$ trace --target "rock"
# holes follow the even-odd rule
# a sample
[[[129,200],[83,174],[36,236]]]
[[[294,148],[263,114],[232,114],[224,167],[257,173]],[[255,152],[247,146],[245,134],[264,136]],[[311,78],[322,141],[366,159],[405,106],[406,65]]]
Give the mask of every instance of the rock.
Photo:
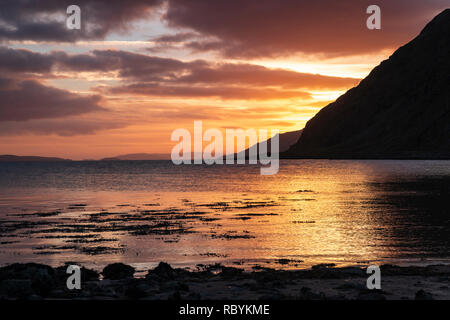
[[[97,281],[99,278],[99,273],[96,271],[82,267],[81,270],[81,278],[82,282],[91,281]]]
[[[311,288],[307,287],[302,287],[300,290],[300,294],[298,298],[302,300],[323,300],[325,297],[322,293],[318,294],[319,293],[314,293]]]
[[[105,284],[103,283],[111,280],[103,280],[103,281],[93,284],[95,285],[90,286],[90,292],[92,296],[105,296],[112,297],[116,296],[116,295],[115,291],[111,288],[111,285]]]
[[[428,275],[445,275],[447,276],[450,272],[450,265],[431,265],[426,267],[425,267],[427,276]]]
[[[197,292],[192,292],[187,296],[187,300],[201,300],[201,294]]]
[[[189,291],[189,287],[187,284],[176,281],[169,281],[163,284],[165,285],[161,286],[165,289],[163,290],[178,291]]]
[[[55,289],[57,290],[53,290],[48,294],[53,298],[64,298],[66,296],[66,292],[65,291],[60,289]]]
[[[362,290],[357,297],[357,300],[386,300],[386,298],[381,290]]]
[[[336,287],[335,288],[335,289],[340,290],[345,290],[343,291],[350,290],[358,290],[362,291],[366,289],[366,288],[363,284],[359,283],[351,282],[344,282],[344,283]]]
[[[150,288],[148,286],[142,285],[136,282],[134,282],[131,284],[126,288],[124,293],[126,297],[128,297],[135,300],[143,298],[148,295],[147,294]]]
[[[344,267],[342,268],[337,269],[342,273],[349,276],[362,277],[366,277],[366,271],[358,267]]]
[[[243,271],[242,269],[230,267],[222,267],[222,269],[220,275],[223,279],[231,279],[239,276],[242,275]]]
[[[336,266],[334,263],[321,263],[323,264],[319,264],[312,266],[311,270],[312,268],[312,270],[323,269],[332,268]]]
[[[32,284],[31,280],[26,279],[22,280],[14,279],[10,279],[8,280],[4,280],[0,281],[0,296],[8,298],[24,298],[32,295],[33,293]]]
[[[102,274],[105,279],[116,280],[124,279],[129,278],[133,278],[133,277],[135,270],[134,268],[128,265],[121,263],[115,263],[107,266],[103,269]]]
[[[265,294],[258,297],[258,300],[264,301],[275,300],[282,300],[286,298],[287,297],[280,293],[275,293],[271,294]]]
[[[80,266],[81,276],[81,282],[83,283],[89,281],[95,281],[99,280],[99,273],[96,271]],[[58,275],[60,282],[64,283],[65,284],[67,279],[70,275],[71,274],[67,274],[67,269],[69,265],[79,265],[76,263],[68,263],[63,266],[62,266],[55,268],[56,271]]]
[[[169,264],[164,262],[160,262],[158,266],[154,269],[153,270],[149,270],[147,276],[146,274],[146,278],[151,278],[156,275],[157,276],[164,279],[173,279],[175,276],[175,271]]]
[[[432,294],[425,291],[421,289],[417,292],[416,292],[415,296],[415,300],[434,300]]]
[[[180,292],[177,291],[172,294],[168,296],[168,300],[181,300],[181,297]]]
[[[47,295],[52,289],[56,287],[57,283],[57,276],[55,270],[49,266],[33,263],[28,263],[24,264],[16,263],[5,267],[0,268],[0,281],[3,280],[13,279],[20,280],[30,280],[32,289],[36,294],[43,296]]]

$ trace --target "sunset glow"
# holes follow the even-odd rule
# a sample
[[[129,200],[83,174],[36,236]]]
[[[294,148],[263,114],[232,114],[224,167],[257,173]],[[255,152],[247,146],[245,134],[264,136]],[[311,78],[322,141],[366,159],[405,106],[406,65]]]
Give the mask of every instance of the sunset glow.
[[[2,87],[6,102],[18,95],[24,100],[18,108],[12,103],[1,117],[0,148],[4,154],[58,156],[76,159],[96,159],[123,153],[170,153],[170,133],[178,127],[191,127],[194,120],[202,120],[210,127],[271,128],[284,132],[298,130],[323,107],[356,85],[377,65],[391,54],[395,48],[412,38],[441,7],[438,0],[434,7],[414,3],[407,11],[409,24],[407,30],[403,28],[403,18],[386,15],[384,24],[389,33],[373,32],[364,27],[364,5],[353,5],[345,22],[331,13],[343,9],[330,2],[328,10],[319,14],[324,19],[330,20],[325,28],[317,18],[310,20],[308,12],[316,12],[317,8],[303,4],[298,6],[271,9],[276,30],[264,25],[257,18],[258,10],[242,18],[241,30],[232,28],[223,33],[215,21],[200,21],[204,11],[215,12],[214,4],[205,2],[186,8],[181,1],[150,1],[148,5],[137,5],[115,25],[102,20],[85,22],[105,32],[99,39],[63,29],[61,35],[69,39],[8,36],[4,38],[0,53],[0,65],[5,83]],[[295,23],[277,24],[278,19],[293,10],[299,13]],[[58,90],[60,97],[51,99],[46,107],[45,97],[38,97],[37,93]],[[257,33],[247,21],[253,20],[261,28],[266,28],[266,32]],[[331,28],[332,22],[338,24],[341,40],[330,42],[339,32]],[[53,12],[58,21],[64,21],[63,10]],[[228,18],[234,11],[224,12],[217,22]],[[41,103],[30,115],[30,104]],[[229,9],[241,5],[237,2],[227,5]],[[304,35],[301,28],[315,31]],[[182,7],[186,16],[178,16]],[[64,95],[71,95],[70,104]],[[85,9],[94,16],[92,9]]]
[[[307,314],[336,317],[340,307],[344,317],[360,317],[387,300],[398,300],[401,314],[423,307],[416,300],[450,300],[450,223],[448,206],[450,189],[450,0],[96,0],[0,0],[0,302],[15,314],[28,304],[39,313],[64,317],[69,309],[94,318],[90,305],[104,318],[112,314],[141,312],[152,318],[179,319],[289,319]],[[351,306],[364,300],[361,314]]]

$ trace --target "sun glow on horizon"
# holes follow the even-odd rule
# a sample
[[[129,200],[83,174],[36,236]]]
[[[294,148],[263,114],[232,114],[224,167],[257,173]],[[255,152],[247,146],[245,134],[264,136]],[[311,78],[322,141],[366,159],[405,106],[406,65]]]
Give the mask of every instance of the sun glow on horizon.
[[[319,11],[305,3],[292,3],[288,5],[313,11],[299,19],[284,14],[284,9],[277,5],[264,22],[254,15],[259,9],[224,11],[215,21],[204,21],[206,11],[201,13],[200,7],[187,5],[179,15],[190,13],[183,22],[169,21],[178,15],[171,15],[170,8],[177,3],[166,2],[161,6],[142,5],[140,9],[129,4],[136,14],[131,14],[123,8],[114,14],[122,18],[116,26],[107,15],[99,15],[98,35],[66,33],[65,26],[55,35],[46,34],[36,37],[43,30],[23,30],[23,37],[5,36],[0,52],[2,58],[0,92],[12,101],[19,101],[16,106],[12,103],[0,128],[0,143],[1,153],[28,155],[34,154],[70,157],[74,159],[106,157],[126,153],[165,153],[170,151],[170,133],[177,128],[190,126],[195,120],[202,120],[215,128],[240,127],[245,129],[275,128],[282,132],[299,130],[324,107],[355,86],[376,66],[389,57],[394,50],[411,38],[436,10],[418,10],[409,23],[415,23],[411,30],[397,20],[388,22],[398,28],[392,33],[369,33],[364,23],[359,30],[360,10],[344,13],[350,15],[347,21],[332,20],[338,16]],[[49,13],[59,15],[44,7],[29,7],[31,17],[39,18]],[[9,24],[18,30],[25,24],[16,24],[12,19]],[[314,18],[314,14],[329,18],[326,22]],[[229,3],[230,7],[246,7],[245,4]],[[339,30],[329,29],[337,22],[341,23]],[[38,106],[39,110],[31,112],[29,106]],[[104,9],[114,11],[116,4]],[[298,30],[309,31],[298,35]],[[64,15],[58,21],[65,22]],[[215,2],[208,2],[213,8]]]

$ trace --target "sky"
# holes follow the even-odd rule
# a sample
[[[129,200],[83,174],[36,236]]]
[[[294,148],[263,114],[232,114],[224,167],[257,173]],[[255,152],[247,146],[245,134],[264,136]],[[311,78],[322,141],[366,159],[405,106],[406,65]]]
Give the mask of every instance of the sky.
[[[282,132],[299,130],[322,108],[353,87],[382,61],[388,58],[397,48],[413,39],[433,17],[450,5],[450,0],[392,0],[386,1],[344,0],[319,0],[313,1],[291,0],[130,0],[126,1],[106,0],[0,0],[0,154],[53,156],[75,159],[96,159],[131,153],[169,153],[175,143],[170,140],[171,133],[178,128],[192,129],[194,120],[202,120],[204,128],[276,129]],[[374,4],[381,8],[381,30],[370,30],[366,27],[367,7]],[[81,30],[66,28],[67,6],[77,4],[81,10]]]

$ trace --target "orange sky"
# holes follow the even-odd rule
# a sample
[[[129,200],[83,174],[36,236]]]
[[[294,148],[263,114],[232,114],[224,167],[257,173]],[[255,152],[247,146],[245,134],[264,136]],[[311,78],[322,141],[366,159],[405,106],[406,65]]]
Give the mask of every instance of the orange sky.
[[[249,2],[247,10],[243,10],[241,1],[194,2],[190,5],[179,1],[129,1],[126,6],[98,1],[111,16],[99,13],[89,0],[79,1],[82,10],[90,18],[83,27],[95,31],[95,35],[82,31],[74,34],[59,25],[62,13],[56,1],[48,1],[48,6],[16,12],[14,4],[2,10],[0,29],[0,96],[3,105],[0,111],[0,154],[55,156],[76,159],[95,159],[130,153],[169,153],[174,144],[170,139],[171,132],[178,128],[192,129],[194,120],[202,120],[205,128],[271,128],[285,132],[299,129],[324,106],[355,85],[399,46],[412,39],[431,18],[448,5],[448,1],[431,1],[425,6],[417,1],[391,1],[382,7],[382,30],[368,30],[365,26],[365,1],[322,2],[321,6],[289,1],[282,8],[274,1]],[[44,13],[55,14],[55,20],[36,22],[62,29],[48,34],[28,31],[20,32],[21,21]],[[7,29],[2,29],[5,24],[17,28]]]

